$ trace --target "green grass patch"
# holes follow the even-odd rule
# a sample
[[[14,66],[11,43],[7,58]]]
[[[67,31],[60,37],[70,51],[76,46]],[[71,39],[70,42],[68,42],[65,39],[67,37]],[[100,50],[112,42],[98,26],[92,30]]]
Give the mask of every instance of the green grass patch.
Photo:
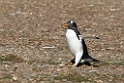
[[[10,61],[10,58],[3,56],[1,56],[0,59],[0,63],[2,63],[4,61]]]
[[[92,82],[90,79],[90,77],[78,76],[58,76],[54,77],[54,80],[60,80],[60,81],[64,79],[67,79],[68,81],[77,82],[83,82],[81,81],[86,82]]]
[[[71,71],[69,72],[71,73],[65,74],[64,73],[58,76],[54,77],[54,80],[58,80],[62,81],[63,79],[67,79],[68,81],[77,82],[92,82],[91,77],[89,76],[81,76],[79,73]]]
[[[39,76],[34,76],[30,78],[34,79],[38,81],[49,81],[50,79],[48,75],[37,75]]]
[[[107,62],[102,62],[101,65],[124,65],[124,61],[116,62],[109,62],[105,61]]]
[[[1,56],[0,59],[0,63],[7,62],[7,61],[12,62],[18,62],[19,63],[24,61],[22,58],[16,55],[12,54],[7,54],[9,55]]]
[[[12,79],[12,76],[8,75],[6,75],[1,78],[0,79],[7,80],[8,79]]]
[[[39,63],[46,64],[55,65],[60,64],[60,63],[50,60],[41,60],[43,61],[37,60],[28,60],[30,61],[26,61],[30,64],[35,63]]]

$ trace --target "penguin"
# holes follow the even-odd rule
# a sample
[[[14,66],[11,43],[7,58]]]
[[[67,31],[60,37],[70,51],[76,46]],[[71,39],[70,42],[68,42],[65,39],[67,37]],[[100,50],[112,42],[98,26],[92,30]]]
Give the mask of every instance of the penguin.
[[[88,53],[87,47],[84,40],[81,35],[77,27],[76,21],[75,23],[73,20],[71,20],[67,22],[62,24],[61,26],[63,27],[67,27],[66,34],[66,39],[68,47],[71,53],[74,57],[75,58],[70,61],[75,64],[73,64],[73,67],[77,66],[82,63],[88,63],[92,61],[95,62],[93,61],[98,62],[100,61],[98,60],[97,60],[91,57]]]

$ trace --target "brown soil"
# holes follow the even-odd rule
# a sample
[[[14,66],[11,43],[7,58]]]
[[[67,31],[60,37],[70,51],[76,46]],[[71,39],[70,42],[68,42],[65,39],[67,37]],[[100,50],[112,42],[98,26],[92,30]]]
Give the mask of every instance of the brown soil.
[[[86,83],[123,83],[124,81],[124,22],[124,0],[0,0],[0,83],[65,83],[73,83],[77,82]],[[92,66],[83,65],[79,67],[72,67],[70,60],[73,58],[68,49],[65,38],[65,33],[66,29],[61,27],[60,27],[62,23],[71,20],[71,19],[77,22],[80,33],[84,36],[97,36],[101,39],[85,39],[88,49],[90,55],[95,58],[103,62],[100,63],[92,63]]]

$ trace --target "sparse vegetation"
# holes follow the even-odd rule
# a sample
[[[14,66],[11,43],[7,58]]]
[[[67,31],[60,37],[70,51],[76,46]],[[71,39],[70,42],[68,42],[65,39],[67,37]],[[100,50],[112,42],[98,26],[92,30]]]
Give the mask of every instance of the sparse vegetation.
[[[12,76],[10,75],[6,75],[1,78],[0,79],[5,80],[12,79]]]
[[[68,81],[77,82],[83,82],[81,81],[88,82],[92,82],[90,78],[91,77],[87,77],[83,76],[85,77],[81,76],[70,75],[68,76],[58,76],[54,77],[54,80],[58,80],[62,81],[63,79],[67,79]]]
[[[4,61],[10,61],[10,58],[3,56],[1,56],[0,59],[0,63],[2,63]]]
[[[124,42],[123,44],[124,38],[124,1],[122,0],[64,0],[22,0],[0,0],[0,83],[43,83],[41,82],[50,83],[56,83],[63,82],[68,83],[73,83],[78,82],[85,83],[123,83],[124,81]],[[65,33],[66,29],[61,27],[61,23],[71,20],[71,19],[77,22],[78,28],[83,37],[90,36],[96,36],[100,39],[93,39],[89,38],[85,39],[88,49],[89,54],[94,58],[104,62],[97,63],[93,63],[93,65],[91,61],[91,66],[82,65],[78,67],[72,67],[70,60],[73,59],[66,44]]]
[[[4,62],[8,61],[13,62],[23,62],[24,60],[20,57],[16,55],[12,54],[8,54],[10,55],[2,56],[0,57],[0,61],[1,63]]]

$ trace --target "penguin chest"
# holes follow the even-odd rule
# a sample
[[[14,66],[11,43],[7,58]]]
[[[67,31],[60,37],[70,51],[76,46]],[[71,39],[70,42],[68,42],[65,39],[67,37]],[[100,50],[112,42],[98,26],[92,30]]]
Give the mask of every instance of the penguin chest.
[[[81,54],[83,52],[82,48],[82,44],[80,39],[78,39],[78,38],[75,31],[71,30],[72,29],[67,29],[66,36],[67,42],[69,49],[73,56],[74,56],[78,53],[80,52]]]

